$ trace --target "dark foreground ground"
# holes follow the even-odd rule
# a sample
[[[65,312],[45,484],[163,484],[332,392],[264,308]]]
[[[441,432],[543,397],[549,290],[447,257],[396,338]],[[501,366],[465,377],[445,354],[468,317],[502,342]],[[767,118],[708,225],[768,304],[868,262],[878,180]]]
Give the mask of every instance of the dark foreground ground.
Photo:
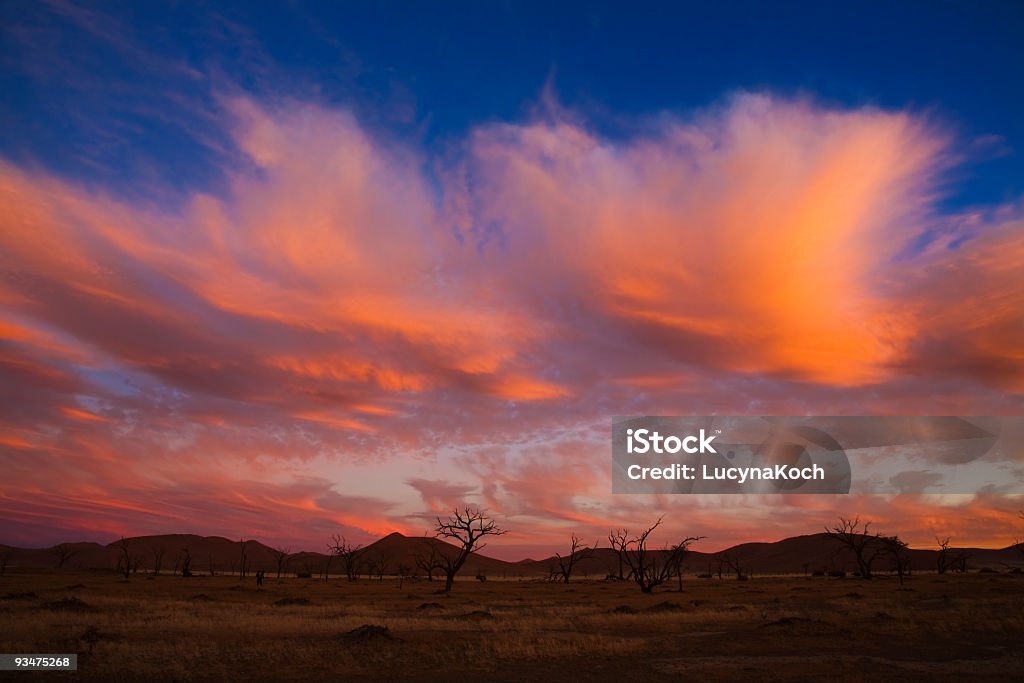
[[[764,578],[748,581],[687,579],[682,594],[671,589],[644,596],[633,584],[584,582],[567,585],[517,581],[458,582],[451,597],[437,593],[437,582],[362,581],[352,584],[341,580],[269,579],[262,590],[235,577],[134,576],[130,581],[108,574],[9,574],[0,580],[0,653],[80,653],[78,673],[0,673],[4,680],[86,681],[381,680],[441,681],[600,680],[720,680],[849,681],[864,680],[995,681],[1024,680],[1024,575],[916,575],[901,589],[895,579]],[[387,632],[358,628],[362,625],[384,626]]]

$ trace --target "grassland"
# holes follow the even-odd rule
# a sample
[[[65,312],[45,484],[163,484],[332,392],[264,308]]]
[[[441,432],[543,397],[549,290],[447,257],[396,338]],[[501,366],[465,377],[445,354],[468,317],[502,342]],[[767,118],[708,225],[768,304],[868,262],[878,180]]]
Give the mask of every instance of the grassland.
[[[130,581],[105,573],[8,574],[0,580],[0,653],[80,653],[79,671],[7,674],[11,680],[80,681],[391,680],[430,681],[469,680],[755,680],[1021,680],[1024,675],[1024,576],[1006,574],[916,575],[901,589],[894,579],[859,580],[810,577],[761,578],[750,581],[686,579],[683,593],[668,589],[646,596],[630,583],[579,582],[567,585],[533,581],[459,581],[450,597],[438,592],[438,582],[357,581],[268,578],[262,590],[236,577],[134,576]],[[386,626],[386,633],[360,626]]]

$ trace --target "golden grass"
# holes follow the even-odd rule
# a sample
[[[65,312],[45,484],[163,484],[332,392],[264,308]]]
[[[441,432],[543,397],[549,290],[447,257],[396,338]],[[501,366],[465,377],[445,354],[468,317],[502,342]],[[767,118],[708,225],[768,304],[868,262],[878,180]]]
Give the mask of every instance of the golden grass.
[[[1024,632],[1024,576],[916,576],[901,590],[895,581],[790,577],[749,581],[687,580],[684,592],[667,591],[644,596],[633,585],[583,582],[566,585],[533,582],[457,583],[452,596],[438,594],[438,583],[369,582],[270,580],[262,591],[233,577],[135,577],[127,582],[109,574],[10,574],[0,579],[0,653],[80,653],[79,673],[19,674],[19,679],[95,681],[377,679],[397,680],[674,679],[688,672],[714,681],[770,665],[775,680],[808,680],[820,675],[839,680],[858,680],[858,676],[931,680],[969,675],[974,680],[1015,678],[1024,668],[1024,657],[1018,659]],[[360,639],[346,635],[364,623],[388,627],[391,637]],[[56,611],[43,605],[71,597],[82,601],[90,611]],[[309,600],[309,605],[275,606],[284,598]]]

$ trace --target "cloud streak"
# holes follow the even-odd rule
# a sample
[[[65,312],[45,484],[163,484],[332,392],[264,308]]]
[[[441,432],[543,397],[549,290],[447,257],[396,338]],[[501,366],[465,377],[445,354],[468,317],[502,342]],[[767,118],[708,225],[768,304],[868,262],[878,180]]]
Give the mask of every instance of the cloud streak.
[[[956,161],[954,137],[912,114],[872,109],[835,110],[807,101],[744,93],[691,116],[640,121],[632,139],[602,137],[573,114],[551,106],[529,122],[488,124],[471,131],[442,162],[424,150],[370,133],[349,111],[296,101],[220,100],[235,150],[225,161],[226,190],[192,195],[172,210],[126,201],[42,172],[0,162],[0,448],[12,474],[0,486],[9,540],[25,542],[92,528],[98,533],[157,530],[213,519],[225,533],[303,536],[336,523],[368,535],[391,527],[416,533],[425,514],[470,496],[551,540],[573,524],[593,530],[693,502],[620,500],[609,495],[605,426],[612,415],[646,413],[994,413],[1018,411],[1024,384],[1024,241],[1019,206],[992,207],[967,216],[947,216],[937,209],[943,175]],[[938,507],[889,501],[887,510],[914,513],[906,525],[925,530]],[[698,507],[692,518],[724,534],[735,533],[732,524]],[[813,510],[814,528],[837,500]],[[807,504],[753,501],[764,509]]]

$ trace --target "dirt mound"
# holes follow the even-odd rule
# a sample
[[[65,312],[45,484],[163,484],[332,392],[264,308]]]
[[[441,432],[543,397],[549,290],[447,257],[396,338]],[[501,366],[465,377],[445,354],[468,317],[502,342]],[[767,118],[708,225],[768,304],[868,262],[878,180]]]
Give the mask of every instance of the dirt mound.
[[[428,602],[420,604],[417,608],[419,610],[443,610],[446,608],[444,606],[436,602]]]
[[[618,605],[610,611],[615,614],[636,614],[640,611],[628,605]]]
[[[494,619],[493,615],[488,611],[484,610],[475,610],[459,616],[458,618],[473,619]]]
[[[397,640],[391,633],[388,627],[379,625],[364,624],[346,633],[343,637],[348,640],[358,641],[362,642],[384,640]]]
[[[274,606],[308,606],[312,604],[307,598],[292,598],[283,598],[278,600],[273,603]]]
[[[199,594],[193,595],[190,599],[194,601],[201,602],[211,602],[215,601],[215,599],[205,594],[201,593]]]
[[[76,584],[70,585],[65,587],[65,590],[69,590],[71,591],[78,590],[86,588],[85,584],[79,583]]]
[[[70,597],[59,600],[43,603],[39,608],[53,611],[83,613],[89,613],[97,611],[95,607],[75,597]]]

